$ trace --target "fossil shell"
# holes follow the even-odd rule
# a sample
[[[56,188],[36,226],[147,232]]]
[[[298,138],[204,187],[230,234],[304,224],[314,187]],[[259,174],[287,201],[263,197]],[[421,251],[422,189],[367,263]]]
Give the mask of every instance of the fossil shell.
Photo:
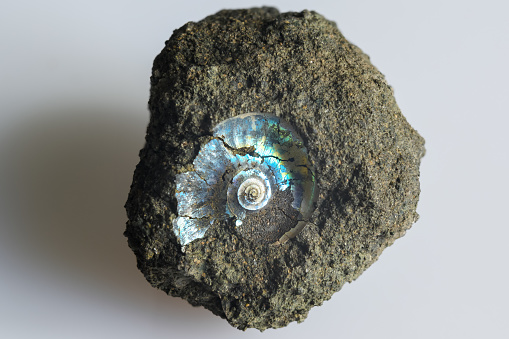
[[[314,170],[307,157],[307,151],[302,140],[291,126],[286,122],[274,115],[261,113],[247,113],[226,120],[218,124],[213,130],[213,136],[210,141],[203,145],[193,163],[194,170],[176,175],[176,191],[178,217],[173,220],[173,230],[182,246],[202,237],[215,222],[221,220],[234,222],[236,231],[246,238],[259,243],[281,243],[296,235],[306,225],[306,220],[312,211],[315,192],[315,181]]]

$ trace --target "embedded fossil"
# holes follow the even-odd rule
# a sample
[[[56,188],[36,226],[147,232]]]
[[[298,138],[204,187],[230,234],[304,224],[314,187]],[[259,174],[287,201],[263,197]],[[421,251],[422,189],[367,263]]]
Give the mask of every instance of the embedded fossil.
[[[254,113],[247,113],[226,120],[217,125],[213,131],[213,138],[203,146],[193,163],[195,170],[176,175],[176,182],[178,206],[178,216],[173,223],[174,231],[182,246],[202,237],[216,219],[235,219],[236,229],[246,238],[263,243],[282,243],[296,234],[305,226],[307,218],[312,210],[312,204],[315,193],[315,180],[312,167],[307,157],[307,152],[302,140],[289,124],[272,114]]]
[[[150,116],[145,145],[141,152],[126,206],[128,220],[125,234],[137,260],[137,266],[151,284],[172,296],[183,298],[193,305],[204,307],[239,329],[256,328],[261,330],[286,326],[293,321],[303,322],[311,308],[322,304],[345,284],[356,279],[379,258],[383,250],[404,234],[418,218],[416,210],[419,194],[419,165],[424,153],[424,140],[409,124],[397,106],[391,87],[365,54],[344,37],[333,22],[314,12],[280,13],[274,8],[225,10],[197,22],[190,22],[175,31],[154,61],[149,102]],[[269,112],[274,114],[250,113],[245,112]]]

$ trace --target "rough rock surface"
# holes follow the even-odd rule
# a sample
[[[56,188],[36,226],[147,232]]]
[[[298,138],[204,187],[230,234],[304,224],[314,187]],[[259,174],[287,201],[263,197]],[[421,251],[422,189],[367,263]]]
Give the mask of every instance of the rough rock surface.
[[[419,164],[424,152],[424,140],[408,123],[397,106],[390,86],[361,50],[347,41],[334,24],[315,12],[279,13],[274,7],[244,10],[224,10],[197,23],[191,22],[176,30],[154,61],[149,105],[151,118],[127,203],[128,220],[125,235],[137,258],[138,267],[152,285],[174,296],[184,298],[193,305],[201,305],[239,329],[281,327],[293,321],[304,321],[311,307],[322,304],[346,283],[354,280],[377,259],[384,249],[404,234],[418,218],[416,211],[419,193]],[[265,112],[275,114],[290,122],[303,138],[316,171],[319,196],[311,221],[297,237],[279,246],[257,244],[242,238],[228,221],[212,227],[203,238],[190,243],[183,252],[172,230],[172,221],[176,216],[175,175],[189,169],[201,146],[211,134],[211,128],[222,120],[247,112]]]

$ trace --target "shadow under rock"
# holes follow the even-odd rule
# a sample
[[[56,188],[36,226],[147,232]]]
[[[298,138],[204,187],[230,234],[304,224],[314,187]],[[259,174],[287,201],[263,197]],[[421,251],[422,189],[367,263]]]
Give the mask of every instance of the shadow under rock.
[[[10,240],[4,241],[15,260],[15,265],[22,265],[43,270],[75,288],[97,290],[111,298],[119,298],[138,304],[148,301],[150,308],[167,309],[169,305],[171,315],[178,313],[177,319],[205,317],[206,310],[193,308],[181,299],[169,297],[159,290],[154,298],[154,291],[136,268],[136,260],[123,235],[126,219],[124,207],[135,167],[138,161],[138,152],[143,145],[147,116],[103,107],[83,107],[78,110],[59,107],[38,112],[37,117],[13,128],[1,137],[0,152],[0,183],[1,213],[11,224],[1,232]],[[220,320],[210,315],[204,322]]]

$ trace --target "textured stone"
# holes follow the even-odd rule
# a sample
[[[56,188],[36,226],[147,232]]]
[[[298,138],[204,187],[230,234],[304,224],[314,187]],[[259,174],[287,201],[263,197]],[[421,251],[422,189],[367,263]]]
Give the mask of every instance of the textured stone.
[[[201,305],[239,329],[281,327],[293,321],[304,321],[311,307],[322,304],[346,283],[354,280],[377,259],[384,249],[404,234],[418,218],[416,211],[419,193],[419,164],[424,152],[424,140],[408,123],[397,106],[390,86],[361,50],[347,41],[332,22],[313,12],[279,14],[273,7],[244,10],[222,11],[197,23],[191,22],[176,30],[154,61],[149,104],[151,119],[126,206],[128,217],[126,233],[129,245],[136,255],[139,268],[151,284],[173,296],[184,298],[193,305]],[[176,217],[175,174],[188,171],[202,144],[209,140],[212,127],[225,119],[247,112],[265,112],[275,114],[290,122],[304,140],[315,169],[319,195],[310,222],[298,236],[280,246],[259,244],[242,238],[231,223],[225,222],[212,226],[204,237],[189,244],[183,252],[172,230],[172,220]]]

